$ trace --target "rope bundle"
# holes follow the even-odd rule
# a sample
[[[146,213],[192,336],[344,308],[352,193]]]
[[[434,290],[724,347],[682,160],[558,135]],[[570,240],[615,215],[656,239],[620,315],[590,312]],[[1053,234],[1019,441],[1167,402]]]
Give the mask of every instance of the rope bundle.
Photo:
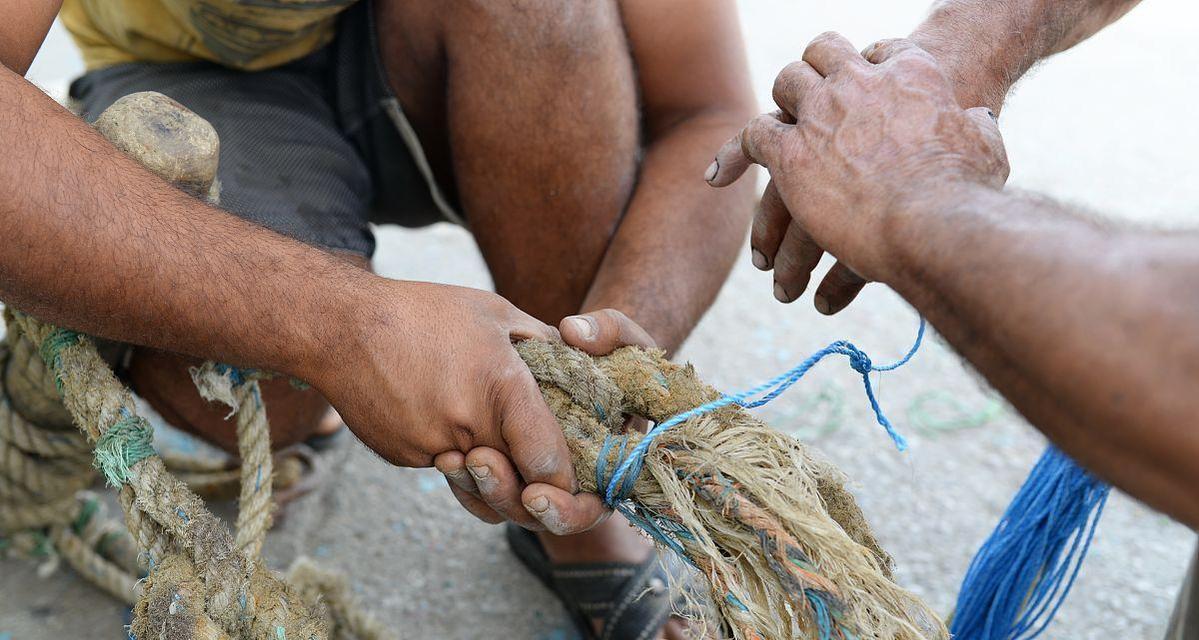
[[[95,465],[110,482],[116,482],[127,525],[151,572],[145,580],[136,584],[133,572],[94,553],[82,570],[89,577],[104,576],[122,587],[108,590],[130,601],[138,592],[131,631],[135,637],[183,639],[254,638],[327,638],[333,621],[334,637],[365,638],[387,637],[378,626],[356,610],[340,580],[302,563],[295,576],[311,582],[293,586],[277,577],[256,558],[271,519],[269,433],[256,379],[234,384],[210,365],[196,374],[204,389],[226,389],[224,398],[237,413],[242,460],[242,492],[236,539],[183,483],[169,473],[149,444],[152,433],[147,423],[136,414],[131,394],[118,382],[87,337],[42,323],[24,314],[11,313],[8,340],[38,344],[66,407],[96,451]],[[342,608],[329,610],[320,599],[328,592]],[[7,531],[17,523],[0,522]]]
[[[696,567],[711,587],[710,601],[718,611],[723,632],[741,640],[757,638],[948,638],[944,625],[923,602],[891,581],[891,558],[881,549],[838,471],[794,440],[767,427],[738,405],[728,404],[708,413],[694,416],[659,434],[640,463],[619,481],[624,496],[620,509],[664,547],[674,550]],[[668,362],[660,353],[627,347],[597,359],[560,344],[524,341],[516,348],[539,382],[544,397],[562,425],[583,490],[603,493],[627,449],[635,448],[644,436],[634,433],[621,434],[614,447],[612,436],[621,433],[627,414],[660,422],[720,398],[721,394],[700,381],[691,367]]]

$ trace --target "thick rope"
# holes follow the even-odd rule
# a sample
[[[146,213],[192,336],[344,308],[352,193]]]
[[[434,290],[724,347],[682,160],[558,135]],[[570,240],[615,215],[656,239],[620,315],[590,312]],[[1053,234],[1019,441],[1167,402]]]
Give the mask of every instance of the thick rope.
[[[890,581],[890,559],[878,544],[838,472],[793,439],[770,428],[699,380],[692,368],[671,363],[659,353],[628,347],[596,359],[561,344],[523,341],[516,348],[540,384],[544,398],[561,423],[582,490],[602,492],[611,487],[629,499],[617,501],[617,508],[662,546],[679,554],[699,571],[711,588],[708,600],[718,612],[715,627],[736,638],[948,638],[945,628],[926,604]],[[626,415],[638,415],[661,424],[704,404],[710,407],[649,435],[622,432]],[[828,354],[845,353],[863,371],[875,370],[860,353],[843,343],[831,345]],[[628,471],[613,484],[609,470],[628,462]],[[795,382],[802,370],[780,378],[772,389]]]
[[[8,335],[37,342],[68,408],[96,449],[95,464],[110,482],[118,484],[127,522],[152,569],[137,605],[133,633],[139,637],[155,637],[168,631],[190,638],[325,638],[329,621],[354,620],[369,634],[381,629],[360,623],[366,618],[357,609],[331,613],[317,600],[302,595],[264,570],[256,557],[271,518],[269,432],[256,381],[244,381],[230,388],[238,413],[239,440],[245,461],[242,472],[244,502],[239,517],[239,535],[236,543],[220,523],[186,487],[167,472],[150,445],[152,430],[135,412],[130,394],[118,384],[87,338],[45,325],[18,313]],[[50,531],[50,543],[79,571],[117,596],[130,601],[135,595],[135,575],[95,553],[99,541],[113,532],[96,529],[81,537],[70,527],[60,525]],[[164,592],[174,594],[164,610],[152,605]],[[352,634],[343,637],[372,638],[385,636]],[[338,605],[354,607],[343,596]],[[324,593],[309,586],[306,593]]]

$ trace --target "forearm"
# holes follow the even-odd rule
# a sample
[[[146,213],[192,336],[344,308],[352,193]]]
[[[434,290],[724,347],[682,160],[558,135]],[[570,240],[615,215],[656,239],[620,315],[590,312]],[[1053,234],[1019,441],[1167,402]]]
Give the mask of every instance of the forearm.
[[[1069,48],[1091,36],[1129,11],[1140,0],[943,0],[936,4],[927,19],[909,37],[936,58],[953,83],[958,98],[963,107],[986,106],[998,113],[1009,90],[1038,61]]]
[[[712,151],[743,122],[743,113],[697,115],[675,125],[649,145],[633,197],[585,301],[583,311],[609,307],[619,309],[646,329],[662,348],[672,352],[683,342],[720,290],[740,248],[752,211],[753,184],[749,181],[726,190],[713,191],[702,179]]]
[[[1049,200],[974,187],[921,203],[900,219],[890,235],[897,267],[891,285],[928,317],[933,324],[1012,404],[1061,448],[1112,483],[1192,526],[1199,525],[1199,500],[1192,489],[1199,484],[1199,432],[1193,425],[1199,402],[1194,390],[1199,378],[1199,298],[1192,293],[1199,274],[1199,236],[1111,230]]]
[[[95,132],[20,77],[0,70],[0,136],[6,150],[0,164],[0,299],[48,321],[109,338],[299,374],[305,357],[318,351],[315,345],[326,344],[340,305],[371,276],[321,252],[255,226],[182,194],[119,153]]]

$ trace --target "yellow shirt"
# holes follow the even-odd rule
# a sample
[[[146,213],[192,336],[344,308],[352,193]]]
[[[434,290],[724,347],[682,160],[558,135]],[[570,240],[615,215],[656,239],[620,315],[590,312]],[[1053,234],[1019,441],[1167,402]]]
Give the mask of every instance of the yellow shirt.
[[[86,66],[90,70],[131,61],[166,62],[206,60],[245,70],[258,70],[280,65],[313,52],[332,40],[336,15],[357,0],[65,0],[59,16],[81,50]]]

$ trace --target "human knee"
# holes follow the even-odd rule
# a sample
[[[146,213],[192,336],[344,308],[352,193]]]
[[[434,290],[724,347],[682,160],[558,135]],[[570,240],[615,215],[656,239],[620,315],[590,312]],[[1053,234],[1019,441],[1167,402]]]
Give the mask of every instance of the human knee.
[[[562,2],[549,2],[542,0],[454,0],[448,4],[446,32],[451,33],[458,27],[514,43],[539,52],[543,55],[564,59],[602,51],[612,40],[604,35],[623,34],[617,5],[609,0],[570,0]]]

